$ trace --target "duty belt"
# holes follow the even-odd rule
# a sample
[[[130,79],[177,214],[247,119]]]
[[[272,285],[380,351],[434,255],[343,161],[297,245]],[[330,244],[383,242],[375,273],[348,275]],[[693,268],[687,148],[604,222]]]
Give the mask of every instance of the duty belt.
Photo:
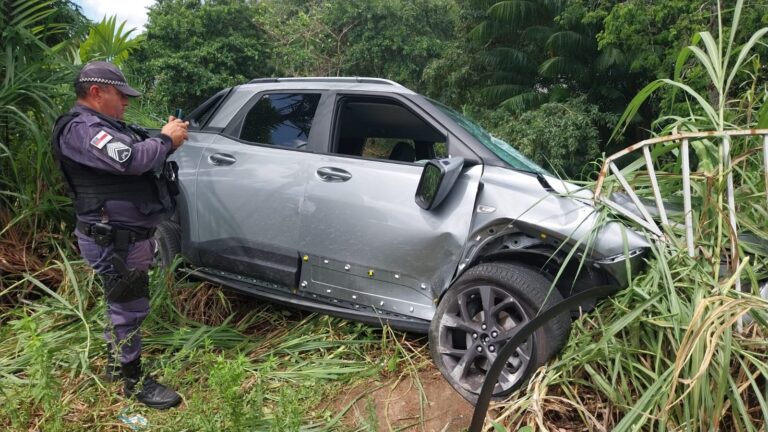
[[[125,242],[129,244],[152,238],[155,232],[155,228],[148,228],[134,227],[127,229],[113,226],[108,224],[98,223],[90,224],[78,220],[75,225],[79,231],[89,237],[93,238],[97,244],[104,246],[114,243],[120,243]]]
[[[103,247],[113,247],[110,259],[113,268],[111,272],[101,274],[104,281],[105,295],[110,302],[127,302],[149,296],[148,286],[149,282],[147,270],[138,270],[128,267],[128,252],[131,244],[151,238],[155,232],[155,228],[130,227],[132,228],[114,226],[107,223],[96,223],[90,224],[78,220],[76,226],[79,231],[93,239],[96,244]]]

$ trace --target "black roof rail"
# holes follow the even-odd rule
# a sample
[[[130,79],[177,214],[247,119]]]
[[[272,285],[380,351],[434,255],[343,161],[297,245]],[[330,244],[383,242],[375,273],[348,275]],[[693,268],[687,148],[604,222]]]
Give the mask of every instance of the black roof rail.
[[[380,78],[360,77],[299,77],[277,78],[259,78],[250,80],[248,84],[265,83],[292,82],[328,82],[351,83],[380,84],[402,87],[403,86],[394,81]]]

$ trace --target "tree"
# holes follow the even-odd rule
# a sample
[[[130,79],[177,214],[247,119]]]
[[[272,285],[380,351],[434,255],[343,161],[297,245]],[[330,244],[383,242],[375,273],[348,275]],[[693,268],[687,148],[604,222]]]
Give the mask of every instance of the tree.
[[[263,8],[258,1],[214,0],[160,0],[149,8],[149,17],[146,27],[145,42],[130,59],[129,68],[147,85],[148,95],[157,109],[178,107],[190,110],[216,91],[229,86],[244,83],[251,79],[271,75],[273,70],[270,61],[270,49],[264,32],[261,27]]]
[[[507,0],[496,2],[485,0],[474,0],[473,5],[478,8],[488,7],[479,23],[469,34],[484,54],[488,84],[483,91],[491,104],[498,104],[510,111],[519,112],[533,108],[548,101],[559,101],[584,94],[593,102],[607,109],[617,109],[625,101],[622,83],[625,69],[621,54],[615,50],[598,50],[596,36],[601,28],[601,22],[583,20],[589,11],[581,1],[549,0],[536,2],[527,0]]]
[[[281,73],[290,76],[339,76],[343,75],[380,77],[394,80],[417,90],[423,86],[423,72],[433,60],[440,57],[456,37],[454,30],[456,12],[454,0],[356,0],[340,1],[320,0],[312,2],[291,2],[273,1],[269,3],[276,19],[271,20],[270,31],[276,38],[276,51],[275,62]]]

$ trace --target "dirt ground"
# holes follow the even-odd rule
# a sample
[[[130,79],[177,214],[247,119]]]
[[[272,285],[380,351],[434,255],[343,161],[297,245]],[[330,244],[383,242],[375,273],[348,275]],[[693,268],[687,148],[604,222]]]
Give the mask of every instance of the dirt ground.
[[[383,381],[372,381],[359,384],[348,391],[345,396],[333,402],[334,411],[339,412],[349,407],[343,419],[344,427],[352,430],[388,431],[457,432],[467,430],[471,421],[474,407],[457,393],[442,377],[436,368],[430,368],[420,371],[417,380],[412,376],[397,377]],[[419,382],[424,392],[419,391]]]

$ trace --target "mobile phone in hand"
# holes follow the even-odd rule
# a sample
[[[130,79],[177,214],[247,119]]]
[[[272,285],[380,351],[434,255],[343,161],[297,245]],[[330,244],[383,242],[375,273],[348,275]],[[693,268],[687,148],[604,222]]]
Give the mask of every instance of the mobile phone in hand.
[[[174,113],[174,117],[178,119],[182,119],[183,117],[183,112],[181,108],[177,108]]]

